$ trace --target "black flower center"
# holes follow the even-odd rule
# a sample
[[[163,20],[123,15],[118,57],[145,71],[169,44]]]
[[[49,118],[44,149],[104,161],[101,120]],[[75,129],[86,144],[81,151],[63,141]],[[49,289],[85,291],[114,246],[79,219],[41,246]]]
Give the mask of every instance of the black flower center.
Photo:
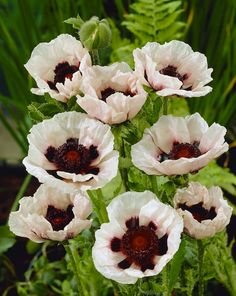
[[[175,160],[179,159],[180,158],[196,158],[200,156],[202,154],[199,148],[199,142],[194,142],[193,144],[187,143],[179,143],[175,142],[173,145],[172,149],[168,154],[166,153],[162,153],[159,157],[161,162],[168,159]]]
[[[106,102],[106,99],[111,95],[117,92],[123,93],[125,96],[129,96],[133,97],[135,94],[128,90],[124,92],[120,91],[118,91],[109,87],[101,91],[101,97],[100,99]]]
[[[79,66],[71,65],[67,62],[62,62],[64,63],[60,63],[55,67],[54,71],[55,75],[54,77],[54,81],[47,81],[48,84],[51,89],[56,90],[57,90],[56,85],[56,83],[62,83],[64,84],[66,78],[72,80],[73,74],[79,70]]]
[[[167,234],[160,239],[159,240],[155,232],[157,228],[155,224],[151,222],[146,226],[139,226],[139,217],[134,217],[126,221],[127,230],[121,239],[114,237],[111,241],[111,250],[114,252],[121,252],[127,257],[117,265],[122,269],[126,269],[130,267],[132,263],[140,267],[143,272],[147,269],[154,269],[155,264],[154,259],[156,255],[160,256],[166,254],[168,248],[167,245],[167,241],[168,237]]]
[[[191,206],[187,206],[186,203],[182,204],[178,204],[178,208],[181,208],[182,210],[186,210],[192,213],[194,219],[200,222],[204,220],[210,219],[212,220],[216,217],[217,213],[216,212],[215,207],[212,207],[208,210],[203,207],[203,203],[201,202],[199,203]]]
[[[91,163],[97,158],[99,154],[96,147],[92,145],[88,148],[78,143],[78,139],[74,138],[70,138],[62,145],[57,148],[50,146],[47,149],[45,155],[48,160],[56,165],[57,169],[58,170],[70,173],[81,174],[92,174],[97,175],[99,172],[99,168],[92,166]]]
[[[161,74],[169,76],[178,78],[181,82],[182,82],[187,79],[187,74],[182,75],[177,71],[177,67],[170,65],[168,65],[168,66],[164,68],[159,71]]]
[[[47,212],[45,218],[49,221],[52,226],[53,230],[56,231],[62,230],[71,222],[74,217],[73,210],[72,212],[73,206],[74,205],[69,205],[65,211],[63,210],[58,209],[51,205],[49,205],[47,209]]]

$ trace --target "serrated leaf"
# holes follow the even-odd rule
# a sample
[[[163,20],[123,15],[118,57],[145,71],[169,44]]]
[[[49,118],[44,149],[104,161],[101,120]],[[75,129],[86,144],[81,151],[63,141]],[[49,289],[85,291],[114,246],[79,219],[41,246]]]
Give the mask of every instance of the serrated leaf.
[[[84,23],[84,22],[80,16],[78,14],[76,18],[72,18],[74,17],[68,19],[64,21],[65,23],[70,24],[74,27],[72,28],[78,29],[82,28],[81,27]]]
[[[54,104],[48,103],[43,103],[45,104],[41,104],[38,108],[39,111],[46,117],[52,117],[56,114],[62,112],[62,110],[58,108],[58,106]]]
[[[169,293],[171,293],[178,279],[181,269],[181,267],[184,261],[185,249],[186,244],[184,240],[182,240],[179,249],[175,255],[171,262],[171,266],[169,276],[169,286],[168,284]]]
[[[146,1],[140,0],[136,0],[134,4],[131,5],[131,13],[126,15],[125,16],[125,21],[121,24],[124,26],[131,32],[133,33],[134,37],[138,40],[140,45],[144,45],[147,41],[154,41],[163,42],[171,40],[176,39],[176,36],[181,37],[184,31],[183,29],[186,25],[185,23],[178,20],[183,11],[181,8],[182,4],[182,1],[174,1],[168,0],[164,1],[160,0],[152,0]],[[175,24],[178,23],[178,26]]]
[[[219,166],[216,162],[211,162],[209,165],[202,169],[196,174],[194,175],[190,175],[190,180],[199,182],[204,185],[208,187],[213,186],[219,186],[227,191],[231,194],[235,196],[236,196],[236,176],[232,173],[230,172],[228,168],[223,168]]]
[[[29,115],[31,119],[34,123],[37,123],[49,118],[49,117],[44,116],[44,114],[43,113],[39,111],[38,107],[40,107],[35,103],[33,103],[29,105],[28,108]]]
[[[162,101],[160,97],[153,91],[149,93],[147,100],[143,107],[143,113],[144,111],[146,121],[150,123],[150,125],[153,125],[158,120],[160,112],[162,105]]]

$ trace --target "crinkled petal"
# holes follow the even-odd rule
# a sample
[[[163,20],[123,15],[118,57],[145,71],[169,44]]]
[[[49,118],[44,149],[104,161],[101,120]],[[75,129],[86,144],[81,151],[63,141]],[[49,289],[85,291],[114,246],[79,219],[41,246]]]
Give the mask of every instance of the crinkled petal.
[[[175,207],[179,213],[183,216],[185,232],[191,236],[197,239],[201,239],[214,236],[218,232],[222,231],[226,227],[230,220],[232,213],[232,208],[228,205],[227,201],[223,199],[223,195],[222,190],[218,187],[211,187],[209,190],[204,186],[197,182],[190,182],[187,188],[182,189],[178,189],[175,195],[174,199],[174,203]],[[200,222],[194,218],[191,212],[187,210],[182,210],[179,205],[181,204],[185,204],[189,207],[201,203],[202,203],[202,207],[208,210],[214,207],[216,215],[213,219],[204,219]]]

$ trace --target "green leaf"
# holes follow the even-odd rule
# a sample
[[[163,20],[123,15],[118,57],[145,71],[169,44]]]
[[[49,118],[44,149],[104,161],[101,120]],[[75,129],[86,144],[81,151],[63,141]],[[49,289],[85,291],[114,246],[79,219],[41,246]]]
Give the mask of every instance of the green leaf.
[[[32,241],[28,240],[26,244],[26,249],[28,253],[29,254],[33,254],[37,252],[40,248],[41,247],[40,244],[36,243]]]
[[[171,262],[171,266],[169,276],[169,286],[168,284],[169,293],[171,293],[178,279],[178,277],[180,273],[182,264],[183,264],[185,252],[185,247],[186,245],[185,240],[182,240],[178,251],[174,256],[174,257]]]
[[[8,226],[0,226],[0,253],[2,253],[6,251],[14,245],[16,241],[15,236],[11,231],[10,231]]]
[[[149,189],[150,191],[151,187],[151,182],[148,176],[149,175],[147,175],[136,168],[135,167],[131,167],[128,171],[128,180],[130,189],[132,190],[141,192]]]
[[[29,105],[28,108],[29,115],[31,119],[34,123],[37,123],[49,118],[51,117],[47,117],[41,112],[40,112],[38,108],[39,108],[39,104],[37,103],[33,103]]]
[[[84,113],[86,112],[79,106],[77,102],[77,98],[74,96],[70,98],[67,102],[67,111],[74,111]]]
[[[209,269],[210,268],[212,273],[216,279],[220,282],[227,288],[231,296],[236,295],[236,280],[235,282],[236,274],[236,267],[234,259],[232,257],[232,252],[231,247],[235,241],[233,241],[230,247],[227,247],[227,236],[226,231],[219,233],[209,240],[209,242],[206,248],[206,254],[205,258],[209,260],[207,265]]]
[[[147,100],[144,105],[142,110],[144,114],[146,121],[151,125],[153,125],[158,120],[160,112],[162,106],[162,102],[161,97],[158,96],[155,91],[149,91],[148,97]]]
[[[137,0],[130,6],[132,11],[130,14],[125,15],[125,20],[122,24],[131,32],[133,33],[134,37],[138,40],[140,45],[143,45],[147,42],[153,41],[157,41],[161,43],[175,39],[179,38],[183,35],[186,24],[184,22],[178,21],[183,11],[181,8],[182,4],[182,1],[160,0]],[[178,23],[178,26],[175,24]]]
[[[211,162],[208,166],[200,170],[197,174],[189,176],[191,181],[197,181],[204,185],[209,187],[212,186],[219,186],[233,195],[236,196],[236,176],[232,173],[229,172],[231,171],[227,168],[223,168],[219,166],[216,162]]]
[[[71,24],[74,29],[80,29],[81,27],[84,23],[84,22],[80,16],[79,13],[76,18],[73,18],[73,17],[66,20],[64,22],[68,24]]]
[[[63,103],[56,100],[52,98],[48,95],[44,95],[46,96],[40,101],[42,102],[32,102],[28,107],[29,115],[33,122],[36,123],[40,122],[46,119],[53,117],[55,114],[60,113],[66,111],[66,104]]]

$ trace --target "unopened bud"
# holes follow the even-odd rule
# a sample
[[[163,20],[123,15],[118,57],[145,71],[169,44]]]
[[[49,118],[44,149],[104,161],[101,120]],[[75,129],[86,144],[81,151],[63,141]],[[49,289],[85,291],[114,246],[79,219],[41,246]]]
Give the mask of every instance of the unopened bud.
[[[99,49],[104,48],[110,45],[111,41],[111,30],[109,24],[106,19],[99,21],[98,17],[92,17],[92,18],[84,23],[81,27],[79,33],[81,42],[82,42],[85,47],[89,50]]]

